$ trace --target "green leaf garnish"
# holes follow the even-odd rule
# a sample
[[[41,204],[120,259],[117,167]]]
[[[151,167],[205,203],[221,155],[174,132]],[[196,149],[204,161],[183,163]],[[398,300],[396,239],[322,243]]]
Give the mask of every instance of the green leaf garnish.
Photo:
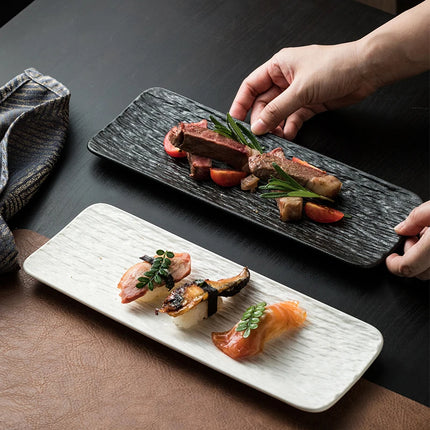
[[[250,140],[252,144],[254,149],[256,149],[261,153],[263,153],[263,147],[260,146],[260,144],[256,138],[256,136],[242,124],[238,122],[237,121],[237,126],[241,129],[244,135]]]
[[[174,257],[174,253],[169,251],[157,250],[156,253],[157,257],[154,258],[151,266],[151,269],[144,273],[144,276],[138,278],[138,283],[136,284],[136,288],[142,288],[147,286],[149,290],[153,290],[155,285],[162,283],[164,280],[167,283],[169,276],[169,267],[171,263],[170,259]]]
[[[281,178],[271,178],[267,184],[258,188],[265,190],[271,190],[270,192],[261,194],[261,197],[266,198],[297,197],[316,198],[326,200],[333,202],[333,200],[327,197],[320,195],[309,190],[302,186],[289,175],[276,163],[271,163]]]
[[[227,125],[223,124],[211,115],[210,119],[214,126],[214,131],[226,137],[228,137],[241,143],[253,149],[257,150],[262,154],[264,149],[263,149],[253,133],[248,130],[244,125],[234,120],[232,116],[228,112],[226,116],[226,121]]]
[[[243,331],[243,337],[246,338],[250,335],[251,331],[257,329],[261,318],[265,311],[265,308],[267,304],[266,302],[261,302],[257,304],[250,306],[244,313],[236,328],[236,332]]]

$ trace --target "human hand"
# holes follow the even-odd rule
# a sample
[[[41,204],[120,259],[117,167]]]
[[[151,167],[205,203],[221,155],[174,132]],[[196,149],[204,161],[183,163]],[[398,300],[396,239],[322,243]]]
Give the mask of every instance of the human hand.
[[[338,108],[360,101],[374,91],[378,87],[365,78],[358,43],[353,42],[330,46],[322,46],[314,45],[296,48],[286,48],[281,50],[268,61],[251,73],[242,83],[230,109],[230,114],[240,120],[244,120],[249,110],[251,110],[251,130],[256,134],[262,134],[270,131],[282,137],[293,140],[304,121],[309,119],[317,113]]]
[[[395,227],[395,231],[400,235],[404,236],[408,236],[404,245],[404,254],[401,256],[396,253],[389,255],[386,260],[387,268],[396,275],[406,277],[416,277],[422,280],[430,280],[430,200],[413,209],[405,220]]]
[[[284,48],[250,74],[242,83],[230,109],[230,115],[242,121],[251,109],[251,130],[256,134],[262,134],[270,131],[288,139],[294,138],[303,123],[317,113],[330,109],[336,109],[361,100],[382,86],[430,69],[430,58],[428,54],[428,47],[430,12],[430,0],[427,0],[395,17],[383,25],[357,41],[329,46],[314,45],[292,48]]]

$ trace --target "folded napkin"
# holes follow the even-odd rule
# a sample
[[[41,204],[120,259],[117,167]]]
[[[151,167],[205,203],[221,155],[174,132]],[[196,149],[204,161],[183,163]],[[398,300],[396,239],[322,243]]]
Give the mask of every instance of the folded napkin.
[[[66,137],[69,119],[69,106],[70,92],[66,87],[51,77],[46,76],[32,68],[25,71],[0,88],[0,249],[0,274],[18,269],[17,258],[18,254],[12,233],[5,222],[15,214],[28,202],[52,169],[58,158]]]

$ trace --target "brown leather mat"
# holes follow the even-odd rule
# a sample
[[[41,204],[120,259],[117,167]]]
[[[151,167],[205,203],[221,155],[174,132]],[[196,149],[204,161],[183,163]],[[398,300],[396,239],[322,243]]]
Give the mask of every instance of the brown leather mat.
[[[430,421],[430,408],[362,379],[333,407],[326,412],[314,414],[300,411],[216,372],[145,337],[113,321],[31,278],[22,271],[0,279],[0,428],[9,429],[261,429],[417,429],[425,429]],[[14,234],[22,261],[48,239],[30,230],[16,230]]]

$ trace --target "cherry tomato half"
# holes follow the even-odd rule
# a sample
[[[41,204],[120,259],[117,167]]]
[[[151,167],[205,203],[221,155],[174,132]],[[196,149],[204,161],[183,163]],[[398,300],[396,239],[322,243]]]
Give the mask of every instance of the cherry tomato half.
[[[240,184],[241,180],[248,175],[245,172],[241,171],[227,169],[217,168],[211,168],[210,173],[211,179],[218,185],[224,187],[232,187]]]
[[[187,152],[180,149],[174,146],[170,141],[170,136],[176,129],[176,127],[173,127],[166,135],[164,139],[163,145],[165,150],[168,155],[177,158],[183,158],[187,156]]]
[[[307,217],[316,222],[323,223],[332,223],[336,222],[340,220],[344,217],[344,214],[340,211],[327,206],[320,205],[311,202],[307,202],[304,209]]]

